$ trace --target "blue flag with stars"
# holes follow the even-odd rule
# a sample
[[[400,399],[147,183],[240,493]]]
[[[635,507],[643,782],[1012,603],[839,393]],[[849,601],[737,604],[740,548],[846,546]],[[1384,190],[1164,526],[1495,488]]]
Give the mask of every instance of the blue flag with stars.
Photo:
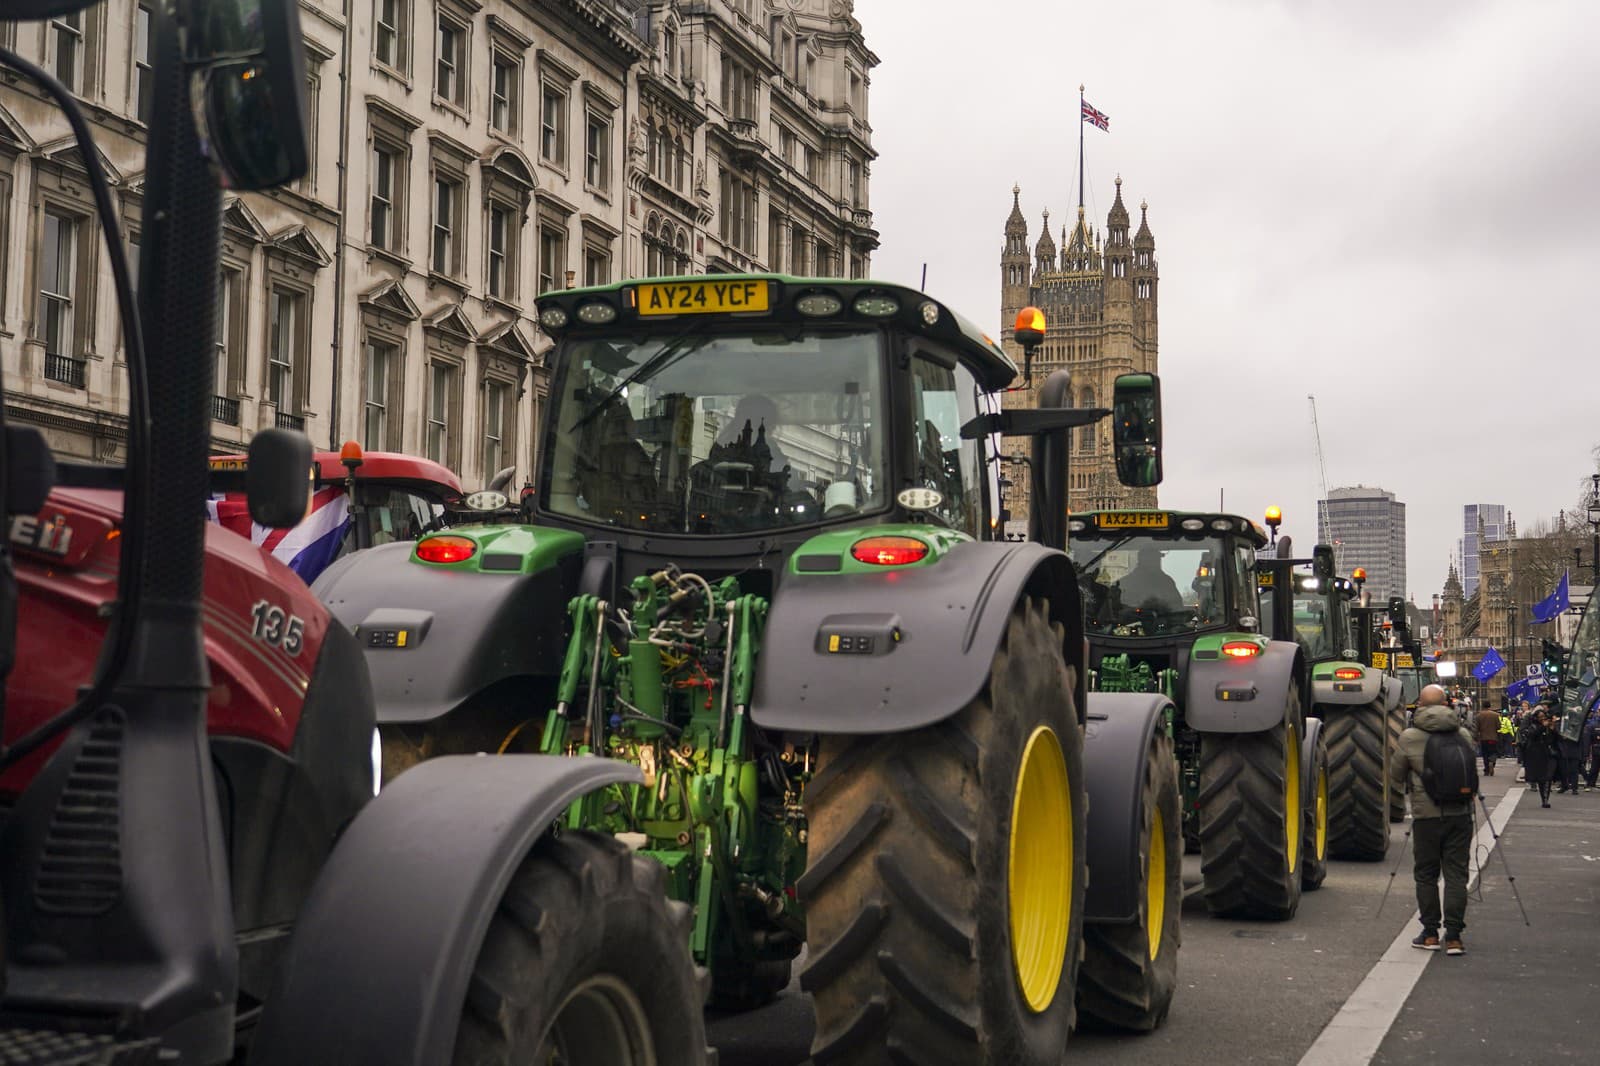
[[[1569,608],[1569,573],[1564,571],[1563,576],[1554,592],[1532,608],[1533,619],[1537,623],[1550,622]]]
[[[1491,645],[1480,662],[1472,670],[1473,676],[1480,682],[1487,682],[1506,667],[1506,662]]]

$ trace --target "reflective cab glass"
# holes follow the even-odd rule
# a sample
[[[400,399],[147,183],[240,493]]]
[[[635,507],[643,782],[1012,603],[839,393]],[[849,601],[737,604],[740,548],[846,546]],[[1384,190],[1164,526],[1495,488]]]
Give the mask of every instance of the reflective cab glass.
[[[1087,629],[1092,633],[1130,637],[1145,637],[1194,630],[1220,624],[1227,618],[1226,550],[1218,538],[1167,540],[1145,537],[1089,538],[1076,534],[1069,545],[1084,597]]]
[[[772,530],[873,511],[885,507],[886,474],[881,433],[883,399],[880,339],[874,332],[757,331],[709,334],[698,330],[642,339],[608,338],[573,343],[554,391],[548,443],[552,458],[541,504],[552,512],[601,524],[647,531],[716,534]]]

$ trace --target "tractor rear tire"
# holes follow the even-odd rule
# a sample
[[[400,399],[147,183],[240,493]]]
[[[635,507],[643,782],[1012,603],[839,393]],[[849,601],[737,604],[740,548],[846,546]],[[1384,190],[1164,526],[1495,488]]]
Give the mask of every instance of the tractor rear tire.
[[[816,774],[806,789],[809,865],[798,886],[808,917],[808,959],[800,983],[813,997],[817,1021],[811,1059],[819,1066],[979,1066],[1059,1064],[1074,1020],[1074,991],[1082,947],[1086,851],[1082,736],[1073,701],[1073,678],[1063,659],[1064,635],[1041,602],[1029,598],[1015,607],[981,693],[956,715],[931,727],[885,736],[823,735]],[[1023,933],[1013,948],[1013,924]]]
[[[1399,757],[1399,738],[1405,727],[1406,707],[1402,702],[1386,716],[1388,740],[1388,758],[1391,765]],[[1388,814],[1390,823],[1403,823],[1406,816],[1406,801],[1404,792],[1393,788],[1391,783],[1389,790],[1389,809]]]
[[[664,867],[605,835],[577,830],[541,840],[521,863],[492,917],[474,968],[451,1062],[460,1066],[522,1062],[606,1063],[610,1066],[703,1066],[708,1060],[703,1010],[707,989],[707,976],[694,966],[688,944],[692,919],[687,905],[668,901]]]
[[[716,1009],[730,1011],[749,1011],[770,1003],[790,984],[792,973],[792,959],[773,959],[746,961],[730,956],[722,956],[714,960],[711,995],[709,1005]]]
[[[1110,1028],[1140,1032],[1152,1031],[1165,1021],[1176,987],[1178,955],[1181,939],[1183,837],[1181,827],[1182,811],[1176,761],[1171,740],[1160,730],[1151,736],[1141,801],[1140,878],[1134,887],[1139,901],[1137,922],[1126,924],[1091,923],[1084,926],[1085,955],[1078,981],[1078,1009],[1084,1018]]]
[[[1326,710],[1324,732],[1329,756],[1330,790],[1329,821],[1329,855],[1338,859],[1375,862],[1384,859],[1389,840],[1390,803],[1386,754],[1389,738],[1385,712],[1375,704]]]
[[[1315,891],[1324,883],[1328,870],[1328,807],[1330,795],[1327,746],[1324,735],[1319,732],[1314,746],[1307,756],[1311,763],[1309,778],[1312,783],[1311,793],[1306,799],[1306,828],[1303,835],[1302,870],[1302,891]]]
[[[1304,809],[1301,797],[1298,691],[1290,686],[1285,721],[1263,732],[1231,734],[1211,733],[1202,734],[1200,799],[1203,893],[1209,910],[1218,917],[1275,920],[1290,920],[1298,907],[1302,890],[1301,855],[1303,848]]]

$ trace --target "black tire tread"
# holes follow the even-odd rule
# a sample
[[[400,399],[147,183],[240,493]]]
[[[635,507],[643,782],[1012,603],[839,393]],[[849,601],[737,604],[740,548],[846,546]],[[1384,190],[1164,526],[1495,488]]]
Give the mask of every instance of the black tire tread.
[[[1398,756],[1400,736],[1405,727],[1406,707],[1402,702],[1387,714],[1388,755],[1391,765]],[[1393,824],[1404,822],[1406,815],[1406,799],[1403,791],[1395,789],[1391,785],[1389,792],[1389,822]]]
[[[1328,749],[1330,797],[1329,806],[1329,853],[1333,858],[1360,861],[1381,861],[1385,856],[1389,840],[1390,800],[1386,777],[1388,733],[1383,710],[1375,704],[1324,709],[1324,735]]]
[[[1204,895],[1209,910],[1218,917],[1285,920],[1293,917],[1302,893],[1298,865],[1291,873],[1284,848],[1285,756],[1286,722],[1270,730],[1254,733],[1203,735],[1201,747],[1200,828]],[[1293,817],[1303,818],[1303,811],[1295,811]]]

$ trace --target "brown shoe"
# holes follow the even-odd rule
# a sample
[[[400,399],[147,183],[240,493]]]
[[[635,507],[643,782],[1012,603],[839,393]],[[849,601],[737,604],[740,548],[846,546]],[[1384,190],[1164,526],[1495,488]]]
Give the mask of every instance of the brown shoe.
[[[1459,956],[1465,954],[1465,949],[1462,940],[1458,938],[1450,939],[1445,942],[1445,953],[1450,956]]]
[[[1424,950],[1435,951],[1439,950],[1440,946],[1440,942],[1439,937],[1435,934],[1421,933],[1411,942],[1413,947]]]

